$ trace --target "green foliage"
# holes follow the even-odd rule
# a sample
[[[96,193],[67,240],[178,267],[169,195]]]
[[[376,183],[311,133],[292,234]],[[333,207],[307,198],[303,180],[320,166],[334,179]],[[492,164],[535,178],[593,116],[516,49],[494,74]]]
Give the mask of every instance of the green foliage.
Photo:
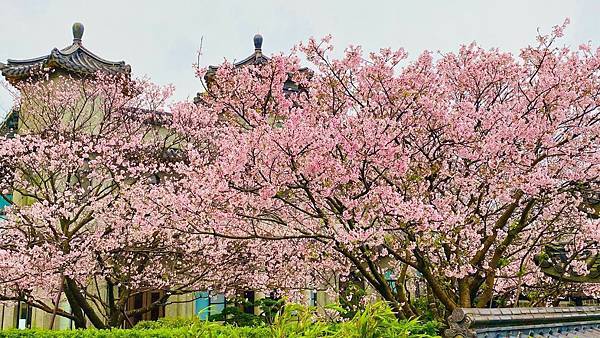
[[[260,316],[263,322],[269,325],[273,324],[275,318],[278,313],[283,309],[284,305],[284,300],[282,299],[263,298],[255,302],[255,305],[259,307],[260,311]]]
[[[186,328],[173,329],[167,328],[161,328],[149,330],[125,329],[97,330],[93,329],[81,330],[64,330],[58,331],[38,329],[22,330],[13,329],[0,331],[0,337],[13,338],[39,337],[42,338],[123,338],[127,337],[136,338],[146,338],[151,337],[155,338],[180,337],[193,337],[188,334],[190,330]]]
[[[366,338],[385,337],[430,337],[430,335],[423,333],[425,329],[421,323],[417,319],[398,321],[390,307],[383,302],[376,303],[367,305],[363,311],[357,312],[351,320],[339,326],[339,330],[335,333],[334,337],[362,337]]]
[[[209,316],[209,321],[215,321],[222,322],[226,324],[242,327],[251,326],[249,327],[260,326],[264,323],[260,316],[254,314],[246,313],[236,306],[226,306],[221,313],[212,315]]]
[[[498,268],[502,268],[508,266],[510,264],[510,260],[506,258],[500,258],[498,261],[497,266]]]
[[[167,327],[163,328],[139,329],[122,329],[100,330],[93,329],[81,330],[67,330],[57,331],[39,329],[25,330],[12,329],[8,330],[0,331],[0,338],[27,338],[31,337],[48,338],[167,338],[171,337],[180,338],[194,337],[221,338],[231,337],[258,338],[269,337],[269,330],[265,327],[237,327],[211,322],[201,322],[188,327],[171,328]]]
[[[441,332],[443,328],[443,324],[440,322],[433,320],[431,321],[427,321],[423,322],[419,326],[414,328],[414,331],[411,331],[415,334],[422,334],[426,336],[436,336]]]
[[[296,304],[290,304],[286,306],[275,316],[273,324],[269,327],[270,329],[271,337],[323,337],[330,336],[334,331],[335,325],[316,320],[316,309],[313,307],[308,307]]]
[[[364,311],[363,300],[366,295],[366,290],[363,285],[357,282],[353,281],[348,283],[344,289],[340,293],[340,305],[345,311],[339,313],[345,318],[351,318],[359,311]]]
[[[221,313],[212,315],[209,316],[209,321],[218,321],[237,326],[258,326],[266,324],[268,325],[272,324],[277,313],[283,308],[284,302],[282,299],[263,298],[254,302],[242,301],[230,303]],[[243,312],[240,308],[240,306],[247,306],[258,307],[260,311],[259,315]]]
[[[198,317],[193,317],[191,318],[161,318],[155,321],[140,321],[135,325],[134,329],[142,329],[147,330],[151,329],[168,328],[182,328],[189,327],[203,323]]]
[[[429,299],[425,295],[414,299],[412,304],[417,310],[420,315],[420,319],[427,322],[436,320],[436,318],[433,307],[434,307],[438,304],[431,304]]]
[[[287,305],[274,314],[272,324],[268,325],[242,327],[217,322],[203,321],[197,318],[190,319],[186,318],[162,319],[154,322],[140,322],[132,329],[95,330],[97,329],[54,331],[37,329],[29,330],[19,330],[15,329],[0,331],[0,338],[23,338],[30,337],[53,338],[113,338],[130,337],[134,338],[193,337],[222,338],[228,337],[261,338],[329,337],[333,338],[360,337],[372,338],[397,337],[419,337],[423,338],[436,336],[440,328],[437,322],[420,323],[417,319],[398,321],[390,308],[383,301],[365,306],[364,310],[359,310],[351,319],[340,322],[328,322],[321,320],[316,308],[293,304]]]

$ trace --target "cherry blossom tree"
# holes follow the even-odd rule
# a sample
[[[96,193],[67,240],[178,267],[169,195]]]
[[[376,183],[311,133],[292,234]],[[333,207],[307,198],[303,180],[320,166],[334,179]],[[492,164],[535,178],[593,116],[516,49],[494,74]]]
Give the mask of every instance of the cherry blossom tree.
[[[15,137],[2,139],[0,143],[0,159],[5,175],[0,176],[0,189],[3,194],[13,194],[12,205],[6,209],[6,218],[0,221],[0,300],[25,302],[38,309],[74,320],[75,327],[85,327],[87,321],[97,328],[118,327],[137,314],[168,304],[170,296],[204,289],[222,276],[218,271],[237,271],[230,267],[240,261],[239,243],[216,242],[215,238],[186,236],[164,225],[164,221],[149,208],[148,196],[159,187],[168,187],[170,181],[178,181],[176,167],[187,160],[179,150],[181,138],[170,129],[171,115],[164,112],[173,87],[159,87],[146,80],[137,80],[100,74],[92,79],[74,79],[48,74],[48,81],[31,81],[19,84],[21,110],[19,132]],[[161,298],[142,308],[132,309],[127,306],[128,298],[137,291],[165,290]],[[161,202],[158,195],[151,203]],[[68,307],[59,301],[67,299]]]
[[[1,300],[20,300],[48,312],[73,319],[79,328],[89,320],[96,328],[119,326],[133,315],[167,303],[171,295],[209,289],[232,293],[240,289],[275,290],[297,296],[297,290],[319,288],[337,291],[350,275],[359,277],[402,317],[418,315],[405,284],[412,273],[426,282],[429,292],[444,311],[503,302],[514,304],[523,294],[538,305],[573,292],[597,293],[595,286],[570,282],[584,280],[598,252],[599,148],[600,52],[585,44],[576,49],[555,47],[565,27],[561,25],[516,56],[495,49],[485,50],[473,44],[439,56],[426,51],[411,62],[404,51],[385,49],[365,56],[359,47],[350,46],[339,60],[331,56],[331,39],[311,40],[288,55],[273,56],[267,63],[240,68],[225,62],[213,73],[197,103],[165,104],[172,90],[125,78],[64,79],[20,84],[21,123],[17,137],[1,140],[0,163],[11,174],[0,177],[0,192],[15,196],[0,225],[0,265]],[[165,296],[144,309],[128,309],[126,303],[131,293],[149,289],[166,289]],[[560,245],[562,266],[551,275],[542,272],[556,247]],[[310,70],[300,67],[298,49],[311,64]],[[71,310],[59,306],[63,293]],[[198,75],[203,77],[208,69],[198,69]]]
[[[523,48],[518,56],[495,49],[485,50],[474,44],[460,47],[459,52],[436,55],[426,51],[411,62],[404,51],[385,49],[365,56],[359,47],[349,46],[341,59],[332,58],[330,38],[299,45],[312,70],[301,69],[297,55],[273,57],[267,64],[239,68],[225,62],[215,71],[197,107],[173,109],[174,126],[185,139],[189,162],[179,169],[185,180],[166,213],[183,232],[264,243],[268,264],[285,270],[286,260],[293,259],[294,266],[286,275],[302,272],[315,278],[310,283],[344,279],[350,272],[359,276],[402,316],[418,315],[405,288],[406,277],[413,272],[425,280],[431,293],[447,312],[459,307],[484,307],[500,300],[514,304],[520,295],[530,295],[532,302],[546,302],[574,290],[593,293],[598,289],[588,284],[570,284],[567,277],[583,276],[589,268],[580,258],[598,254],[598,212],[590,203],[589,192],[599,192],[600,51],[586,44],[574,49],[556,46],[565,25],[556,27],[551,34],[538,36],[536,45]],[[561,276],[548,277],[535,263],[550,244],[561,244],[568,259]],[[293,79],[299,90],[284,90],[284,84]],[[555,284],[557,293],[541,288]],[[202,77],[207,69],[198,69]]]

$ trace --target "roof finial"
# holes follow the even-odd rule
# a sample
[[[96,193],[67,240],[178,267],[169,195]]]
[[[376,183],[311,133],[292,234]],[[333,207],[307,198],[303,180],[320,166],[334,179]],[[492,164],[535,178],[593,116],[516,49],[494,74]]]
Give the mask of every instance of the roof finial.
[[[261,51],[263,39],[262,35],[261,35],[257,33],[254,37],[253,39],[255,48],[255,51]]]
[[[72,27],[73,37],[73,42],[76,43],[81,43],[83,34],[84,32],[84,27],[82,23],[77,22],[75,23],[74,23]]]

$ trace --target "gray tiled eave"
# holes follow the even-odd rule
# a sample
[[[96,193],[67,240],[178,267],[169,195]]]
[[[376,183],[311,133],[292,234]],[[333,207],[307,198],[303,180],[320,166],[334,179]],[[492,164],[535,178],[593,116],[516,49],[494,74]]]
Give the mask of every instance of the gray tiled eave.
[[[117,74],[122,73],[129,74],[131,70],[130,66],[123,61],[114,62],[103,59],[93,53],[79,43],[73,43],[73,44],[61,50],[54,48],[48,55],[26,60],[15,60],[9,59],[6,64],[0,64],[0,70],[4,77],[17,80],[26,78],[46,68],[57,68],[72,73],[83,75],[90,75],[100,71],[112,74]]]

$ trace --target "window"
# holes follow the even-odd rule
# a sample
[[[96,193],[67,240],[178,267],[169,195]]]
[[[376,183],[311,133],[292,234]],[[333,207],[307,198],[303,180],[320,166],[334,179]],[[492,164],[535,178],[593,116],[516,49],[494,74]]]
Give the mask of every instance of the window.
[[[224,294],[218,294],[214,295],[209,298],[211,308],[210,306],[209,310],[211,315],[213,314],[217,314],[221,313],[224,309],[226,305],[226,299]]]
[[[129,320],[132,326],[142,320],[150,321],[164,317],[165,307],[164,305],[160,305],[151,307],[153,303],[158,302],[163,295],[164,297],[164,291],[158,290],[139,292],[134,294],[129,297],[127,305],[127,311],[142,310],[129,316]],[[126,326],[131,325],[127,322]]]
[[[164,316],[164,307],[156,306],[155,306],[151,309],[150,313],[149,320],[158,320],[159,318]],[[162,294],[159,292],[151,292],[150,295],[150,305],[159,301]],[[161,316],[161,312],[163,312],[162,314]]]
[[[134,295],[132,300],[131,301],[132,305],[131,309],[133,310],[142,309],[143,307],[144,293],[139,293]],[[143,314],[141,313],[136,313],[131,317],[132,324],[134,324],[142,320],[143,318]]]
[[[317,297],[318,295],[317,290],[312,290],[310,291],[309,300],[309,306],[311,306],[315,307],[318,305],[318,301]]]
[[[27,304],[28,303],[22,302],[18,302],[17,305],[16,312],[17,316],[16,321],[16,328],[19,329],[26,329],[31,328],[32,311],[32,307]]]
[[[196,295],[194,303],[194,310],[195,314],[199,316],[200,319],[204,320],[208,319],[210,308],[210,298],[208,294],[208,292],[198,292]]]
[[[255,292],[251,290],[249,290],[244,292],[244,302],[243,307],[244,313],[254,314],[254,310]]]
[[[219,314],[225,309],[226,303],[226,299],[224,294],[215,294],[211,296],[208,292],[200,292],[196,294],[196,299],[194,305],[195,309],[195,313],[203,320],[207,320],[209,316]]]
[[[5,214],[4,209],[7,206],[9,206],[12,200],[12,195],[0,195],[0,219],[4,217]]]
[[[387,270],[384,275],[385,279],[389,286],[392,292],[396,292],[396,280],[393,275],[392,272],[392,271]]]

